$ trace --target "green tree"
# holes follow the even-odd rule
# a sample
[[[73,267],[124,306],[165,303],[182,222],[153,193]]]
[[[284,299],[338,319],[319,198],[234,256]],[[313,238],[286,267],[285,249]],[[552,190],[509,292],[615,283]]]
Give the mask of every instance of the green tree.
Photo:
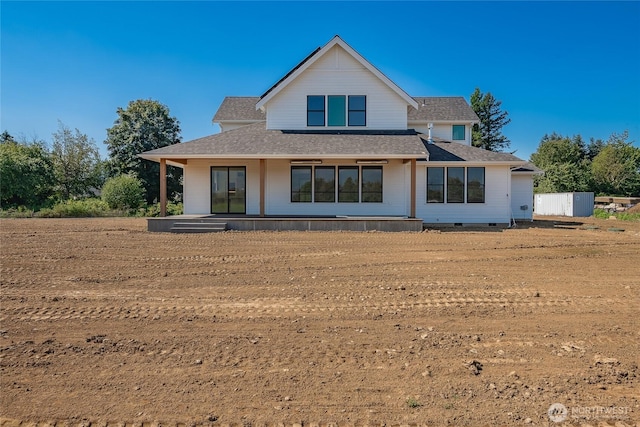
[[[103,184],[101,161],[98,149],[94,141],[77,129],[74,132],[60,121],[58,131],[53,134],[53,140],[51,157],[59,193],[64,200],[74,197],[81,197],[91,194],[92,190],[99,188]]]
[[[138,208],[142,204],[144,199],[143,194],[144,191],[140,180],[134,176],[130,175],[120,175],[120,176],[109,178],[102,188],[101,195],[102,199],[110,208],[115,209],[125,210]]]
[[[52,170],[52,163],[44,142],[39,140],[17,142],[6,130],[0,137],[0,204],[3,208],[10,207],[24,206],[33,209],[38,209],[48,203],[48,199],[53,193],[54,176]]]
[[[502,128],[511,122],[507,111],[502,111],[501,106],[502,102],[494,98],[490,92],[483,94],[478,87],[470,97],[472,108],[481,122],[473,126],[472,135],[472,142],[474,146],[493,151],[503,151],[510,147],[510,140],[502,134]]]
[[[535,191],[539,193],[572,192],[590,191],[591,183],[590,163],[588,159],[586,146],[580,135],[569,138],[554,133],[550,135],[544,135],[536,151],[531,156],[530,161],[544,171],[544,176],[537,176],[534,180]]]
[[[591,167],[595,187],[599,193],[609,195],[635,196],[640,195],[640,148],[634,146],[628,141],[628,132],[626,131],[619,135],[613,133],[605,145],[593,159]]]
[[[145,191],[147,203],[152,203],[160,199],[159,177],[160,173],[159,164],[137,157],[140,153],[181,142],[179,121],[170,115],[168,107],[154,100],[136,100],[130,102],[126,109],[117,108],[118,117],[111,128],[107,129],[107,137],[105,141],[110,156],[109,165],[109,175],[114,176],[133,173],[139,178]],[[178,199],[182,191],[181,185],[182,169],[168,166],[167,171],[167,191],[170,199]]]

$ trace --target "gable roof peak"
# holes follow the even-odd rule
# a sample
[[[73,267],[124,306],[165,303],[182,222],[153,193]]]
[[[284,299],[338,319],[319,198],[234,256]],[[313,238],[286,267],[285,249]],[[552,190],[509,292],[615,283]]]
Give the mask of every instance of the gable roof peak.
[[[264,93],[260,98],[256,105],[256,109],[263,109],[265,104],[332,48],[337,44],[365,68],[389,87],[393,91],[398,95],[409,105],[417,109],[418,105],[417,101],[406,93],[405,91],[392,81],[348,44],[337,34],[329,42],[315,50],[292,69],[281,79]]]

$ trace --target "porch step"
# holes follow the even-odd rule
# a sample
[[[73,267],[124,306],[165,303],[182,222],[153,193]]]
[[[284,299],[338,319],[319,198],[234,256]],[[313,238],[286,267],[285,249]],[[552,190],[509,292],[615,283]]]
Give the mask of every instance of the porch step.
[[[177,233],[200,233],[219,232],[227,230],[227,222],[202,222],[198,220],[191,221],[177,222],[170,228],[170,232]]]

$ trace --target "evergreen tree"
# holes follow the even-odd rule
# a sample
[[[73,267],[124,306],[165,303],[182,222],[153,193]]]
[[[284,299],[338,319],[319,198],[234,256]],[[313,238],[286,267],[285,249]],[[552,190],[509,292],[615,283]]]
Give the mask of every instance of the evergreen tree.
[[[470,99],[472,108],[480,119],[480,123],[473,126],[472,137],[472,142],[474,146],[493,151],[503,151],[510,147],[510,140],[502,134],[502,128],[511,122],[507,111],[502,111],[501,106],[502,102],[494,98],[490,92],[485,94],[481,93],[480,89],[476,88]]]

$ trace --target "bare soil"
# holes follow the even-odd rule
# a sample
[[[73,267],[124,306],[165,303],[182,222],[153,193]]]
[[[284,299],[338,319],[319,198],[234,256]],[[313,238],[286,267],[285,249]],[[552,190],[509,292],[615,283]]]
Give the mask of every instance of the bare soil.
[[[436,229],[421,233],[289,232],[232,232],[187,235],[147,232],[145,219],[21,219],[0,221],[0,424],[5,426],[30,425],[172,426],[343,425],[553,425],[546,411],[556,402],[568,408],[566,423],[597,425],[632,425],[640,420],[640,224],[610,220],[546,218],[508,230]]]

